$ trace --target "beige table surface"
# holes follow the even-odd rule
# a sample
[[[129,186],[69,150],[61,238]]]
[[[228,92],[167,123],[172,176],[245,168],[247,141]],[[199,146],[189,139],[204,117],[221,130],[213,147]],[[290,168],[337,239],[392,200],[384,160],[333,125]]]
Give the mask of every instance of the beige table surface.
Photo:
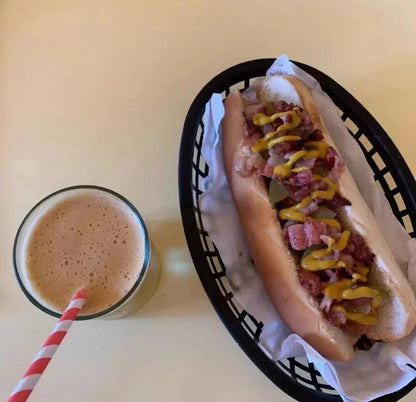
[[[163,261],[163,274],[156,294],[137,317],[115,321],[98,320],[75,324],[32,395],[31,401],[286,401],[292,400],[269,381],[243,353],[225,329],[208,301],[193,267],[182,230],[177,193],[177,159],[183,120],[192,100],[202,86],[217,73],[238,62],[261,57],[273,57],[283,53],[323,70],[344,86],[366,106],[391,136],[415,173],[416,81],[416,3],[411,1],[217,1],[115,1],[1,0],[0,5],[0,108],[1,112],[0,157],[0,400],[5,400],[56,320],[32,307],[17,286],[12,272],[11,253],[13,238],[20,221],[33,204],[52,191],[70,185],[91,183],[111,188],[129,198],[143,214]],[[415,392],[403,400],[414,400]]]

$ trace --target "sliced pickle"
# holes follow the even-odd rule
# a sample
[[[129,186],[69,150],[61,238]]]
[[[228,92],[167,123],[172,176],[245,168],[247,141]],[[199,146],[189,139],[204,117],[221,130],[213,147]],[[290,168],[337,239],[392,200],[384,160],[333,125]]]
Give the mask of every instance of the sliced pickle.
[[[269,102],[266,105],[266,113],[268,116],[272,116],[273,115],[275,111],[274,108],[273,103]]]
[[[349,312],[353,312],[362,314],[367,315],[371,313],[371,302],[369,301],[359,306],[352,306],[348,301],[344,300],[342,304],[342,305],[348,313]]]
[[[314,245],[310,246],[304,250],[304,251],[301,258],[302,259],[308,255],[313,251],[318,249],[326,249],[326,247],[323,248],[322,245],[322,244],[318,245]]]
[[[312,169],[312,173],[317,175],[324,176],[328,173],[328,171],[327,167],[317,165],[319,166],[313,166]]]
[[[371,313],[371,309],[372,311],[370,302],[368,302],[364,304],[356,307],[356,312],[366,315]]]
[[[288,193],[283,186],[279,185],[276,181],[272,180],[271,181],[269,187],[269,194],[270,200],[273,206],[274,206],[279,202],[286,198],[288,195]]]
[[[338,213],[329,208],[324,206],[320,205],[317,210],[312,213],[311,214],[312,217],[316,219],[333,219],[337,214]]]
[[[269,158],[269,151],[267,150],[263,151],[260,154],[263,159],[263,160],[267,161]]]

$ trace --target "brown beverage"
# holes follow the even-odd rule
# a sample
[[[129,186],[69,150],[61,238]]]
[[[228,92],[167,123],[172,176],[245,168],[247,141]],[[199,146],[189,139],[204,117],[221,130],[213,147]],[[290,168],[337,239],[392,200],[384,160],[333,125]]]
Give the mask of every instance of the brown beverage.
[[[102,191],[97,191],[70,195],[58,201],[42,214],[33,225],[23,249],[24,268],[23,273],[32,293],[46,306],[54,310],[63,311],[76,290],[82,287],[87,289],[89,297],[81,314],[86,315],[100,312],[112,306],[123,298],[136,282],[143,267],[144,251],[144,237],[134,212],[118,198]]]

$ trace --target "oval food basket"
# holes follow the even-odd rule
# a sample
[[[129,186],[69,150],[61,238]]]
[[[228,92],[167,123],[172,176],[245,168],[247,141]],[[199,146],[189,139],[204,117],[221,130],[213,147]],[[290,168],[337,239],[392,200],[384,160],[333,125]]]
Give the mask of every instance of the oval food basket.
[[[201,154],[201,146],[204,133],[203,118],[206,104],[213,93],[219,93],[225,98],[233,88],[246,89],[252,80],[265,74],[275,59],[258,59],[236,65],[220,73],[204,86],[194,100],[187,114],[183,129],[179,158],[179,169],[178,174],[180,203],[183,225],[189,249],[198,275],[210,300],[222,321],[235,340],[248,356],[267,377],[287,394],[300,401],[337,401],[341,400],[337,392],[325,382],[312,363],[308,363],[306,359],[290,358],[275,362],[265,353],[258,340],[264,325],[245,311],[234,297],[225,275],[225,268],[220,255],[204,228],[198,204],[199,197],[202,193],[200,179],[208,174],[208,168]],[[354,97],[328,76],[314,68],[298,62],[294,63],[314,77],[336,105],[350,133],[359,144],[369,164],[374,172],[374,178],[382,187],[395,215],[411,236],[415,238],[416,218],[416,182],[403,158],[385,131],[371,115]],[[378,398],[377,401],[396,401],[411,391],[416,385],[416,379],[395,393]]]

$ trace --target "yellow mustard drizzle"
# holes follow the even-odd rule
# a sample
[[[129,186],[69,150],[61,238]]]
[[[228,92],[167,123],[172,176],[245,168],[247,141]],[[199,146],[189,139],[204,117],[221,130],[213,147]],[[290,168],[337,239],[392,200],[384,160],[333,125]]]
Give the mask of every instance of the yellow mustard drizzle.
[[[325,223],[328,226],[341,230],[341,226],[339,222],[337,220],[329,218],[309,218],[313,221],[317,221]]]
[[[317,190],[313,192],[312,193],[313,198],[322,198],[327,200],[331,200],[334,196],[339,187],[336,183],[332,182],[328,177],[322,177],[318,175],[313,175],[313,178],[318,181],[324,181],[328,186],[326,190]]]
[[[307,167],[303,166],[299,167],[297,167],[292,169],[292,172],[298,172],[303,171],[308,169]]]
[[[255,125],[261,126],[272,123],[275,120],[284,116],[291,116],[291,122],[286,122],[280,126],[274,131],[268,133],[263,137],[259,139],[255,142],[251,148],[253,152],[261,152],[271,148],[278,143],[288,141],[293,141],[302,139],[298,136],[287,136],[279,137],[283,139],[279,141],[276,141],[280,139],[275,139],[276,135],[280,132],[287,130],[291,130],[295,128],[300,124],[301,120],[300,116],[296,112],[300,109],[294,108],[293,110],[285,112],[276,113],[271,116],[268,116],[263,113],[258,113],[253,116],[252,120]]]
[[[356,288],[350,289],[346,289],[342,294],[342,299],[354,299],[366,297],[372,298],[380,294],[379,293],[378,291],[367,286],[361,286]]]
[[[252,151],[257,152],[261,152],[265,150],[270,149],[277,144],[289,141],[294,141],[301,140],[301,137],[296,135],[291,135],[274,138],[274,136],[279,131],[275,131],[269,133],[264,137],[256,141],[252,147]]]
[[[306,213],[299,212],[290,208],[286,208],[286,209],[279,211],[279,217],[284,220],[292,220],[298,222],[304,222],[306,217]],[[337,220],[328,218],[310,218],[312,217],[308,218],[312,221],[322,222],[326,224],[328,226],[333,227],[339,230],[341,229],[341,225],[340,224]]]
[[[367,274],[368,274],[370,269],[367,267],[360,266],[356,266],[355,268],[354,266],[354,271],[358,272],[360,275],[366,278]]]
[[[291,220],[299,222],[304,222],[306,215],[298,210],[305,207],[313,201],[313,199],[318,197],[329,200],[333,198],[338,188],[338,185],[332,182],[329,178],[316,175],[312,176],[318,181],[322,181],[326,182],[328,186],[326,190],[317,190],[312,192],[311,194],[304,198],[297,204],[291,207],[282,209],[279,212],[279,217],[283,220]],[[341,226],[337,220],[325,218],[319,219],[309,218],[315,221],[320,221],[325,223],[329,226],[336,228],[340,230]]]
[[[360,281],[366,282],[367,280],[368,279],[364,276],[360,275],[360,274],[355,272],[355,273],[352,274],[352,277],[355,282]]]
[[[373,325],[377,323],[377,317],[376,310],[381,303],[382,299],[379,291],[373,288],[366,286],[359,286],[352,288],[358,281],[367,282],[367,275],[369,271],[369,267],[356,267],[351,279],[343,279],[337,282],[328,284],[323,291],[324,295],[331,299],[344,300],[348,300],[360,298],[371,298],[371,310],[369,314],[365,314],[354,312],[347,312],[343,306],[334,306],[333,308],[344,313],[349,320],[357,322],[364,325]],[[344,231],[336,244],[333,238],[329,237],[327,249],[323,249],[315,250],[302,259],[301,264],[302,268],[312,271],[320,270],[330,268],[341,267],[340,263],[346,266],[345,262],[333,260],[318,260],[321,258],[331,254],[334,251],[341,251],[347,246],[350,234],[350,231]]]
[[[315,148],[311,150],[304,149],[296,152],[284,163],[276,166],[273,173],[281,179],[283,179],[288,176],[292,172],[297,172],[299,168],[293,168],[293,165],[302,158],[306,160],[314,158],[325,158],[327,152],[328,146],[321,141],[311,141],[305,143],[305,148]],[[299,140],[300,136],[284,136],[270,141],[267,135],[275,133],[273,132],[266,135],[266,136],[256,141],[252,147],[252,151],[259,152],[267,149],[271,149],[275,144],[287,141]]]
[[[319,154],[318,155],[319,158],[325,158],[328,149],[328,145],[322,141],[309,141],[305,143],[305,148],[307,149],[312,148],[318,151]]]
[[[334,244],[333,249],[336,251],[341,251],[347,247],[350,235],[350,233],[348,230],[344,230],[346,231],[343,231],[340,238],[337,243]]]
[[[322,260],[320,259],[331,254],[335,251],[340,251],[346,247],[350,233],[348,231],[344,231],[341,236],[341,237],[337,243],[335,243],[334,239],[330,237],[328,239],[328,245],[326,249],[322,249],[314,250],[306,256],[301,260],[301,266],[305,269],[311,271],[316,271],[323,270],[328,268],[341,267],[346,267],[346,263],[343,261],[339,261],[331,259]],[[337,282],[336,284],[341,283]]]
[[[257,113],[252,118],[253,123],[258,126],[263,126],[271,123],[277,119],[286,116],[291,116],[291,121],[283,124],[274,131],[268,133],[263,137],[255,141],[251,148],[253,152],[260,152],[271,149],[273,147],[277,144],[289,141],[297,141],[301,140],[301,137],[296,135],[289,135],[275,138],[278,133],[287,130],[291,130],[297,127],[300,123],[301,119],[297,112],[300,109],[296,107],[293,110],[285,112],[276,113],[270,116],[263,113]],[[305,143],[305,150],[299,151],[292,155],[286,163],[276,166],[273,173],[282,179],[288,176],[292,171],[297,172],[307,169],[304,167],[293,168],[293,164],[302,158],[306,159],[317,158],[325,158],[328,149],[328,145],[321,141],[309,141]],[[313,150],[307,150],[311,148]]]
[[[343,292],[353,285],[356,281],[352,279],[342,279],[342,280],[330,284],[326,286],[323,293],[328,297],[332,299],[341,299],[342,297]]]
[[[369,298],[374,298],[379,295],[379,292],[375,289],[366,286],[362,286],[354,288],[350,288],[358,281],[357,277],[352,279],[344,279],[340,281],[330,284],[325,288],[323,293],[328,297],[332,299],[355,299],[364,297]]]
[[[313,252],[312,252],[302,259],[301,266],[309,271],[316,271],[323,270],[331,268],[339,267],[346,267],[346,263],[343,261],[337,261],[332,259],[320,260],[316,259],[313,254]]]
[[[315,150],[309,151],[301,150],[296,152],[290,157],[288,161],[282,164],[278,165],[274,168],[274,174],[281,179],[283,179],[289,175],[292,170],[293,166],[298,160],[302,159],[310,159],[315,158],[319,156],[319,152]]]
[[[297,205],[293,206],[295,207],[281,209],[279,212],[279,217],[283,220],[292,220],[298,222],[304,222],[306,215],[303,213],[296,210]]]
[[[371,305],[372,309],[376,309],[377,308],[381,305],[382,301],[382,297],[380,294],[376,296],[371,300]]]
[[[373,310],[368,314],[366,314],[351,312],[346,311],[342,306],[337,305],[333,307],[333,309],[341,312],[345,314],[345,315],[349,320],[354,321],[360,324],[365,325],[373,325],[377,323],[377,315],[375,310]]]
[[[284,116],[291,116],[292,121],[285,123],[278,128],[285,126],[289,128],[284,128],[279,131],[281,131],[294,128],[298,126],[301,120],[300,116],[296,112],[300,110],[297,106],[292,110],[283,112],[279,112],[269,116],[263,113],[258,113],[253,115],[252,120],[254,124],[259,126],[263,126],[267,124],[271,124],[275,120]]]

